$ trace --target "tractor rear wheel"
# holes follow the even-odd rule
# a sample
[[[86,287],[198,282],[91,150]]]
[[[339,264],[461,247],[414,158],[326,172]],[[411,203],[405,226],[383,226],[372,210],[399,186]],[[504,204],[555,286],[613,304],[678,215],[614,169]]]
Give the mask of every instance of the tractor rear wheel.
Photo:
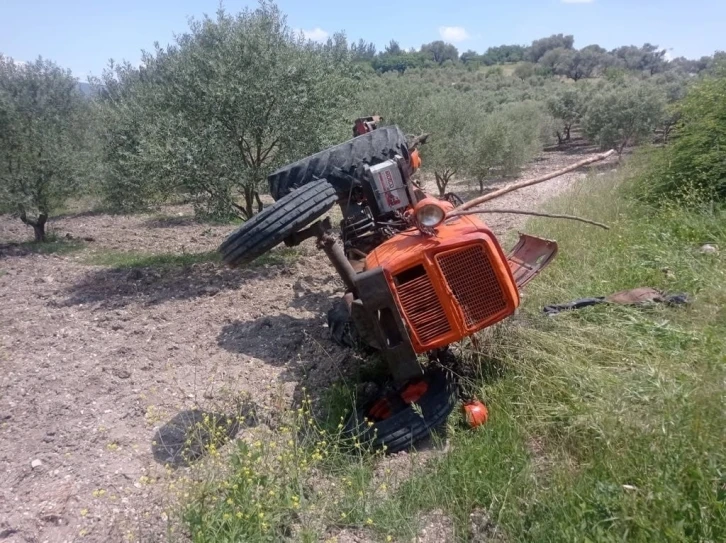
[[[327,178],[336,189],[341,197],[346,197],[350,191],[350,181],[342,178],[336,178],[335,174],[338,170],[347,175],[354,175],[357,168],[363,164],[374,165],[392,158],[397,154],[408,160],[408,150],[406,136],[397,126],[384,126],[322,151],[279,169],[268,176],[270,191],[274,199],[278,200],[296,188],[303,186],[317,179]]]
[[[334,188],[324,179],[318,179],[288,194],[247,221],[225,239],[219,248],[224,262],[233,267],[248,263],[280,244],[288,237],[322,216],[334,206],[338,199]]]
[[[444,423],[456,404],[457,398],[456,387],[443,371],[434,370],[417,379],[411,380],[394,393],[371,401],[350,416],[345,427],[346,434],[379,449],[384,448],[389,453],[394,453],[410,448],[413,444],[427,436],[436,428]]]

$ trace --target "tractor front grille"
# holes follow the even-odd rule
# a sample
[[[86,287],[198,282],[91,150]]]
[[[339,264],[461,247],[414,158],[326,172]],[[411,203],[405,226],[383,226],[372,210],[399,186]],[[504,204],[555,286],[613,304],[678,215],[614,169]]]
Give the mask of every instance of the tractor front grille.
[[[409,324],[418,338],[420,343],[424,345],[450,332],[451,328],[441,303],[423,266],[419,265],[395,276],[396,287],[403,311]]]
[[[500,313],[507,308],[507,301],[485,248],[480,245],[476,245],[441,253],[436,256],[436,260],[465,317],[467,328],[473,328]]]

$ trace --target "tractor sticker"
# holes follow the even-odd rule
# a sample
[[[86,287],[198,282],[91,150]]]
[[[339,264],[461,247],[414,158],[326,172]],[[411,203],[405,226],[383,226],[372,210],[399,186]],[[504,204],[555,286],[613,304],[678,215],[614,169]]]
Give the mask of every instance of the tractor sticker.
[[[388,170],[378,173],[380,185],[385,195],[387,204],[392,208],[401,204],[401,201],[393,191],[397,189],[390,171]],[[385,173],[385,177],[384,179],[383,173]]]

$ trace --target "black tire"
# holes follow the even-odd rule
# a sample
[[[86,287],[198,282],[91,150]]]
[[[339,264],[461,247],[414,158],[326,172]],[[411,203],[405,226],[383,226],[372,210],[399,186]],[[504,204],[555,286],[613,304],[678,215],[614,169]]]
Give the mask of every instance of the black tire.
[[[420,415],[409,404],[385,420],[379,421],[370,426],[366,420],[368,411],[375,401],[368,403],[350,416],[344,430],[349,437],[357,437],[360,441],[378,449],[385,447],[386,452],[395,453],[409,448],[418,441],[428,436],[431,431],[444,423],[456,404],[457,397],[455,384],[441,371],[433,371],[423,376],[429,386],[428,391],[415,403],[420,409]]]
[[[337,178],[334,174],[338,170],[347,175],[353,175],[358,167],[363,164],[373,165],[389,159],[398,154],[407,159],[408,149],[405,134],[396,126],[385,126],[372,131],[293,163],[279,169],[268,176],[268,180],[271,194],[275,200],[279,200],[294,189],[305,185],[316,179],[327,178],[336,189],[340,197],[346,197],[351,188],[349,179]]]
[[[334,206],[338,199],[334,188],[323,178],[292,192],[250,219],[228,236],[219,248],[224,262],[233,267],[247,263],[262,255],[284,241],[288,237],[323,215]]]

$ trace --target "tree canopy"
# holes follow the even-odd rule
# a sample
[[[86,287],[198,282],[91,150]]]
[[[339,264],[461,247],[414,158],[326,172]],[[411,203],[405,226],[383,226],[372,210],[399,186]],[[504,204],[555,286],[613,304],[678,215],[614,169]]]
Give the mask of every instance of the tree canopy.
[[[584,133],[603,148],[615,148],[620,154],[626,146],[639,141],[650,134],[662,119],[665,107],[663,94],[651,85],[643,83],[624,86],[616,86],[605,88],[590,98],[583,120]]]
[[[36,241],[45,240],[45,224],[50,214],[62,205],[67,198],[78,191],[84,179],[84,168],[88,166],[85,156],[89,147],[87,133],[89,124],[87,105],[79,93],[76,80],[68,70],[62,69],[52,62],[41,58],[22,65],[0,54],[0,202],[4,208],[13,209],[23,222],[33,227]]]
[[[724,53],[693,60],[665,60],[665,51],[654,45],[625,46],[608,51],[595,43],[576,50],[573,36],[558,34],[532,42],[531,46],[509,45],[490,47],[482,55],[470,49],[459,56],[457,47],[439,40],[406,51],[393,39],[380,51],[365,39],[349,44],[343,34],[335,34],[324,43],[314,43],[288,27],[284,16],[273,3],[263,0],[258,7],[233,15],[221,10],[215,16],[196,21],[169,46],[144,53],[141,66],[114,62],[95,83],[95,93],[84,101],[71,74],[42,59],[24,66],[2,58],[0,78],[0,209],[13,211],[34,227],[40,240],[47,216],[86,183],[93,182],[112,209],[127,212],[158,205],[172,198],[192,203],[198,215],[222,220],[234,215],[247,219],[263,205],[260,198],[267,175],[277,167],[349,138],[351,121],[360,115],[378,114],[412,134],[431,132],[430,143],[423,148],[424,175],[435,179],[441,193],[455,176],[477,179],[481,188],[488,179],[512,174],[555,138],[566,144],[575,130],[604,147],[615,146],[620,152],[630,144],[655,138],[668,143],[673,133],[683,138],[684,109],[678,106],[690,87],[717,70]]]
[[[551,36],[533,41],[528,50],[528,59],[533,62],[537,62],[549,51],[560,48],[565,49],[572,49],[574,44],[574,37],[571,35],[556,34]]]
[[[421,54],[438,64],[442,64],[448,60],[454,62],[458,60],[459,56],[457,48],[453,45],[440,40],[422,45],[420,50]]]
[[[134,117],[129,122],[110,125],[107,136],[109,147],[121,146],[126,149],[119,158],[131,153],[134,159],[125,162],[131,167],[133,176],[152,174],[163,189],[190,194],[199,213],[214,216],[228,216],[234,211],[246,218],[253,214],[259,187],[275,167],[319,149],[337,140],[334,126],[353,82],[349,74],[347,45],[342,37],[335,37],[323,45],[306,42],[287,26],[284,18],[275,5],[262,2],[257,10],[246,10],[234,17],[220,9],[216,17],[192,22],[189,32],[178,37],[174,45],[144,56],[144,65],[133,84],[137,91],[108,95],[110,116],[126,110]],[[107,87],[113,89],[115,74],[108,71],[104,78]],[[234,200],[237,191],[244,197],[241,205]],[[130,139],[125,130],[137,131]],[[136,78],[132,72],[126,78]]]

